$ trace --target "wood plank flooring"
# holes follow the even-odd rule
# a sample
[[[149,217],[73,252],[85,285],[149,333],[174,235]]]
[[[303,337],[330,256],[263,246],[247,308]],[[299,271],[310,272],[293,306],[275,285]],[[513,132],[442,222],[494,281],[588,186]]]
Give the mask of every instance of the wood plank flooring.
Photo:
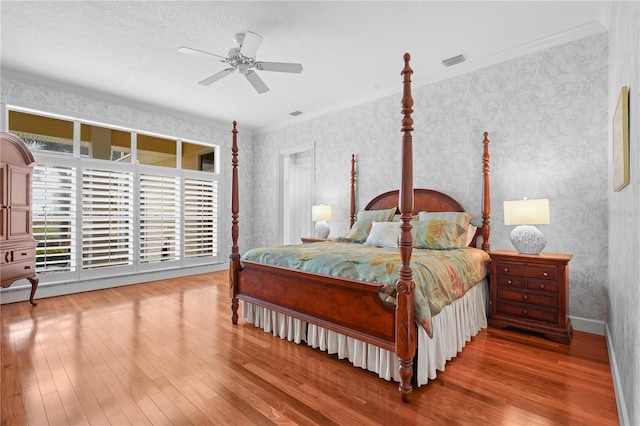
[[[430,384],[414,390],[411,404],[401,403],[395,383],[388,382],[325,353],[273,337],[241,319],[237,326],[231,325],[226,271],[40,300],[34,309],[26,302],[2,305],[1,402],[1,425],[126,424],[241,424],[369,424],[549,425],[553,424],[618,425],[614,392],[604,337],[576,332],[570,346],[554,343],[538,336],[510,330],[484,329]]]

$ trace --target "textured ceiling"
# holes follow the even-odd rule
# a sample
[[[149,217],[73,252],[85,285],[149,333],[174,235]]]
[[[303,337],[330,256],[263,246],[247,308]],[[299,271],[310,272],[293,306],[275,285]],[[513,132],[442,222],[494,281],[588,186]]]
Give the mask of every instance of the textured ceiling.
[[[263,131],[326,112],[400,91],[402,53],[411,52],[415,85],[456,74],[456,67],[444,69],[441,60],[463,53],[471,59],[458,67],[458,72],[501,60],[544,44],[548,40],[566,32],[580,34],[604,29],[597,21],[602,19],[600,2],[458,2],[454,1],[368,2],[309,1],[305,2],[132,1],[82,2],[2,1],[0,5],[1,23],[1,69],[11,75],[25,73],[208,119],[223,124],[236,119],[246,129]],[[198,81],[226,67],[215,58],[187,55],[176,51],[180,45],[224,55],[234,46],[233,35],[246,29],[260,34],[265,38],[257,53],[257,61],[301,62],[305,68],[301,74],[259,72],[271,91],[259,95],[240,74],[235,73],[207,87],[198,85]],[[298,119],[288,115],[295,109],[304,112]]]

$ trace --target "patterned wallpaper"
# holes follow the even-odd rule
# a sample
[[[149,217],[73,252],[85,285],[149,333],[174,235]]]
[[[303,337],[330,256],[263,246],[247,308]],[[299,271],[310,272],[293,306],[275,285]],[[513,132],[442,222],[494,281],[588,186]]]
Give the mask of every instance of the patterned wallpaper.
[[[608,40],[605,32],[426,86],[414,88],[414,186],[436,189],[451,194],[475,215],[472,223],[480,220],[482,196],[482,132],[490,132],[492,224],[491,248],[512,249],[508,236],[512,228],[503,224],[502,201],[523,198],[550,198],[551,224],[539,226],[548,239],[547,252],[571,252],[574,256],[570,266],[570,315],[598,320],[606,320],[607,216],[607,74]],[[360,209],[376,194],[398,188],[400,176],[400,98],[399,94],[254,137],[254,156],[262,160],[254,166],[254,206],[261,206],[261,214],[254,216],[254,246],[271,245],[276,242],[275,213],[276,163],[278,150],[314,142],[316,147],[316,202],[333,205],[332,236],[344,235],[348,228],[350,156],[356,152],[358,175],[357,203]],[[398,54],[398,70],[402,69],[402,56]]]
[[[640,287],[638,279],[640,275],[640,174],[638,170],[640,163],[640,109],[640,54],[640,2],[611,2],[609,43],[610,47],[609,94],[608,99],[609,117],[613,116],[621,87],[627,85],[630,91],[630,184],[619,192],[613,192],[611,158],[609,164],[609,180],[607,187],[609,202],[609,233],[608,294],[607,305],[609,334],[615,357],[612,361],[617,369],[622,391],[617,393],[626,407],[626,413],[619,411],[621,424],[640,425],[640,311],[637,306],[640,301]]]

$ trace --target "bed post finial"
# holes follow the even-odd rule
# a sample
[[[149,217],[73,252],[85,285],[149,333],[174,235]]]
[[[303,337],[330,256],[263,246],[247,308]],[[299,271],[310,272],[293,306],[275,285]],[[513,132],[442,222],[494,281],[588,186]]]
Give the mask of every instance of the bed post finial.
[[[355,166],[356,164],[355,154],[352,154],[351,165],[351,188],[350,211],[350,228],[352,228],[356,220],[356,172]]]
[[[413,72],[409,64],[410,54],[404,53],[404,67],[401,73],[403,77],[402,118],[402,172],[399,196],[399,208],[401,215],[401,233],[399,243],[399,249],[402,262],[399,272],[399,278],[396,284],[397,295],[396,318],[396,350],[399,360],[399,373],[401,380],[399,387],[402,400],[407,402],[412,391],[411,379],[413,374],[413,360],[416,348],[416,334],[414,297],[415,287],[412,270],[410,264],[413,243],[411,232],[412,226],[410,222],[413,217],[412,213],[414,205],[412,137],[413,125],[412,113],[413,101],[411,93],[411,76]]]
[[[231,232],[232,244],[230,257],[229,280],[229,288],[231,303],[232,314],[231,318],[233,324],[237,324],[238,320],[238,300],[236,296],[236,287],[240,265],[240,257],[238,243],[239,230],[238,221],[239,206],[238,183],[238,168],[237,123],[234,119],[232,134],[232,181],[231,200],[232,222]]]
[[[483,143],[484,147],[483,156],[483,208],[482,215],[483,219],[482,226],[482,234],[483,238],[482,249],[490,253],[490,244],[489,240],[490,236],[490,214],[491,210],[489,176],[489,169],[490,157],[488,147],[489,145],[488,132],[484,132],[484,138]]]

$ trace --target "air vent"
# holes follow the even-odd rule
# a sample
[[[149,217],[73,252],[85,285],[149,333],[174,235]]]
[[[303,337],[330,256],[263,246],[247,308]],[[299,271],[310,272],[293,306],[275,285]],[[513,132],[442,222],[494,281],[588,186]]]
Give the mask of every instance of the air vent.
[[[449,67],[463,62],[466,61],[466,56],[463,54],[446,59],[442,61],[443,66]]]
[[[303,114],[301,111],[297,110],[296,111],[290,112],[289,115],[294,116],[294,117]]]

